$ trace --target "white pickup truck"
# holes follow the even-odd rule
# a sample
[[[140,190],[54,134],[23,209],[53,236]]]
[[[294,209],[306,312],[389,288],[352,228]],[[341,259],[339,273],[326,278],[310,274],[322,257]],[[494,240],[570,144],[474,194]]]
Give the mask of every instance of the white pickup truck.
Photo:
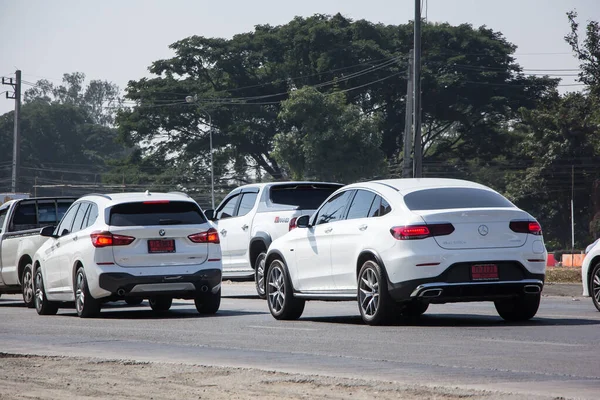
[[[215,210],[205,210],[205,214],[218,228],[222,252],[223,279],[232,278],[242,279],[254,277],[258,296],[265,299],[264,280],[264,259],[268,248],[272,241],[294,228],[296,218],[302,215],[313,213],[328,196],[344,185],[336,183],[312,182],[282,182],[251,184],[239,187],[230,192]]]
[[[39,235],[40,228],[45,226],[56,225],[68,208],[74,202],[75,198],[58,197],[33,198],[8,201],[0,206],[0,294],[7,294],[22,293],[25,304],[30,308],[34,306],[34,296],[32,276],[32,267],[31,263],[35,252],[48,238]]]

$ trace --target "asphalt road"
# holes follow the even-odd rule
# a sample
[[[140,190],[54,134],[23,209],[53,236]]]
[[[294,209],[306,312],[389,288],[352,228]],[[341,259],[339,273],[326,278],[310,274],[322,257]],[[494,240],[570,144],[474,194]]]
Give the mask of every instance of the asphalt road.
[[[197,314],[192,302],[177,300],[168,315],[156,316],[145,303],[137,307],[128,307],[116,302],[104,307],[99,319],[78,319],[73,309],[61,309],[58,315],[42,317],[21,305],[17,296],[1,296],[0,301],[0,351],[8,353],[92,357],[235,367],[247,367],[288,372],[392,381],[405,383],[489,390],[533,396],[597,399],[600,392],[600,316],[588,298],[544,296],[538,315],[527,323],[505,323],[496,313],[492,303],[433,305],[421,319],[415,322],[400,322],[395,326],[373,327],[363,325],[355,302],[309,302],[300,321],[277,321],[269,314],[266,303],[253,296],[253,286],[248,283],[224,284],[221,308],[216,316],[207,317]]]

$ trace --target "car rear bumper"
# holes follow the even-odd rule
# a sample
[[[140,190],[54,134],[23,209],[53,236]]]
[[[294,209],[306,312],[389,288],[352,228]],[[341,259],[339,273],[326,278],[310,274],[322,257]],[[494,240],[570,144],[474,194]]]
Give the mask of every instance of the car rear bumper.
[[[126,273],[108,272],[99,274],[99,284],[100,288],[119,298],[136,297],[146,298],[159,295],[169,296],[177,298],[192,299],[202,293],[217,292],[220,287],[222,278],[222,273],[220,269],[204,269],[194,274],[186,275],[159,275],[137,276]]]

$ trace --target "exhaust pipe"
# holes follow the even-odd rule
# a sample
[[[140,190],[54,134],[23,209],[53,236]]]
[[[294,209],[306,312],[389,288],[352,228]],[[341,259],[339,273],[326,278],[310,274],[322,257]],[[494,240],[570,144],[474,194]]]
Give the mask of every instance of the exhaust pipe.
[[[530,294],[537,294],[541,292],[541,288],[537,285],[525,285],[523,289],[525,293]]]
[[[121,288],[117,290],[117,294],[120,296],[124,296],[125,294],[125,289]]]
[[[443,290],[439,288],[434,288],[436,289],[428,289],[423,291],[419,296],[419,297],[426,298],[430,298],[439,297],[442,293]]]
[[[204,285],[201,287],[201,291],[203,292],[207,292],[209,289],[210,288],[206,285]]]

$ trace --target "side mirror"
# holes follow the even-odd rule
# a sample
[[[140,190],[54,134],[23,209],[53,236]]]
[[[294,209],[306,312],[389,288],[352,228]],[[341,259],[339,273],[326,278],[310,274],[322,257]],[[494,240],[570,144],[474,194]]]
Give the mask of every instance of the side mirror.
[[[214,220],[215,215],[214,214],[214,209],[208,209],[203,212],[208,220]]]
[[[40,229],[40,236],[47,237],[54,237],[54,234],[55,226],[47,226]]]
[[[310,227],[310,215],[303,215],[296,220],[296,227],[299,228],[306,228]]]

